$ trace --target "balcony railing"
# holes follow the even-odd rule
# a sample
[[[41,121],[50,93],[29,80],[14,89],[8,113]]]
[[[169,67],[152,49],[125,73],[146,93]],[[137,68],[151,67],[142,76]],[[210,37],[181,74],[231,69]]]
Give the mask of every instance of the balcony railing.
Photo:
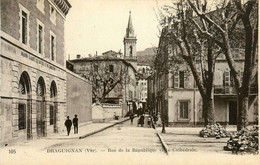
[[[237,93],[236,89],[234,89],[236,88],[231,86],[215,85],[214,88],[214,94],[216,94],[221,95],[219,94],[228,95],[236,95]],[[258,93],[258,88],[256,87],[250,87],[250,95],[257,95]]]

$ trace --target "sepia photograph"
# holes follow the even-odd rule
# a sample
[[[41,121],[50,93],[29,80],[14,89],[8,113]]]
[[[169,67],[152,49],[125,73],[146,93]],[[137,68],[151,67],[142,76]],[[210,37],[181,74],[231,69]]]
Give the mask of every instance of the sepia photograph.
[[[69,165],[73,164],[114,165],[120,164],[131,165],[170,165],[174,164],[187,165],[191,164],[206,165],[238,165],[243,164],[260,165],[259,146],[258,68],[258,28],[259,4],[258,0],[0,0],[0,11],[1,15],[0,26],[0,99],[1,165]]]

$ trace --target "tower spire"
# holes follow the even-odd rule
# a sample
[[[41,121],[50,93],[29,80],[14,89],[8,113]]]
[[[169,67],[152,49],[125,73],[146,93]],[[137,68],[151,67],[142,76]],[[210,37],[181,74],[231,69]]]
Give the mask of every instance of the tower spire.
[[[137,64],[136,49],[136,42],[137,40],[134,32],[133,23],[132,25],[131,11],[129,11],[129,15],[128,24],[126,30],[126,34],[123,41],[124,43],[124,59],[132,64],[134,68],[137,68]]]
[[[132,25],[131,11],[129,11],[129,16],[128,25],[126,29],[126,37],[129,38],[135,37],[134,32],[133,23]]]

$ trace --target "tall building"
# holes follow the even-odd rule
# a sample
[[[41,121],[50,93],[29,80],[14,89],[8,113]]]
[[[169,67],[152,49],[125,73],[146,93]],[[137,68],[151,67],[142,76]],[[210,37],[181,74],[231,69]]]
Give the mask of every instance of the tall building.
[[[86,101],[91,94],[85,93],[82,89],[90,90],[91,86],[87,81],[66,69],[64,32],[64,24],[66,16],[71,7],[70,3],[66,0],[39,0],[35,1],[21,0],[1,0],[1,54],[0,58],[1,62],[0,79],[0,103],[1,111],[0,115],[1,123],[1,145],[16,143],[23,141],[45,137],[53,133],[63,132],[64,128],[64,122],[67,115],[79,114],[80,118],[80,122],[92,119],[87,116],[91,116],[91,102]],[[80,99],[85,99],[82,107],[74,107],[79,105]],[[75,88],[79,83],[82,88]],[[67,108],[68,102],[71,106]],[[77,93],[76,98],[73,92]],[[67,97],[67,92],[71,94]],[[74,106],[70,101],[74,101]],[[73,111],[70,110],[73,106]]]
[[[136,36],[134,32],[134,28],[132,23],[131,12],[130,10],[129,14],[129,18],[128,23],[126,30],[126,34],[123,41],[124,45],[124,58],[126,61],[131,63],[135,68],[136,70],[137,64],[136,47],[136,40],[137,42]]]

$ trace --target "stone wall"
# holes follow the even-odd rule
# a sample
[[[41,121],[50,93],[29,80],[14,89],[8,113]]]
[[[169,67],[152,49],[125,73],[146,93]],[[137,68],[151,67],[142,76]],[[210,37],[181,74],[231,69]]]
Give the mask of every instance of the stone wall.
[[[93,122],[106,122],[112,120],[116,119],[115,118],[114,115],[119,116],[119,118],[123,117],[122,115],[123,111],[121,110],[123,110],[121,105],[111,104],[93,104],[92,109],[93,109],[92,114]]]
[[[87,122],[92,121],[92,85],[86,80],[74,73],[70,71],[67,71],[67,89],[66,87],[67,93],[67,114],[71,119],[73,118],[75,114],[77,114],[79,119],[79,123]]]

